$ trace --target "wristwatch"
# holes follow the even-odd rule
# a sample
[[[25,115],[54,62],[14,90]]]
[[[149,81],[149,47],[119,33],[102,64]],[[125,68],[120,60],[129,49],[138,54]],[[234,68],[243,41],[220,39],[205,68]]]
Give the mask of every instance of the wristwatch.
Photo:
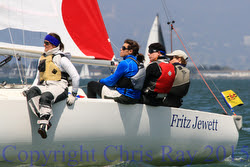
[[[73,92],[72,91],[72,94],[75,98],[77,94],[78,93]]]

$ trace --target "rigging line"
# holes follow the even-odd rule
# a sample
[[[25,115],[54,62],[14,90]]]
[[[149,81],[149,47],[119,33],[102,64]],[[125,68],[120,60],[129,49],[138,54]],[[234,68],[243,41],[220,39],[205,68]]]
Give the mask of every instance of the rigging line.
[[[169,26],[170,41],[170,43],[171,53],[173,51],[173,47],[172,42],[173,38],[172,40],[172,33],[171,24],[174,24],[175,22],[172,17],[170,11],[167,7],[166,1],[162,0],[161,0],[164,11],[167,18],[167,23]]]
[[[209,79],[213,84],[215,88],[216,88],[219,93],[221,93],[221,92],[212,79],[211,78]],[[207,70],[203,65],[199,64],[202,68],[203,70]]]
[[[167,18],[167,21],[170,22],[170,18],[171,19],[168,15],[166,7],[164,0],[161,0],[164,11],[165,14]]]
[[[113,43],[110,39],[111,44],[115,47],[115,48],[119,53],[120,49],[115,45],[117,44]]]
[[[24,19],[22,16],[22,25],[23,27],[22,32],[23,44],[25,47],[26,42],[25,44],[25,38],[24,23]],[[27,76],[25,74],[27,70],[27,68],[23,69],[23,65],[21,65],[22,69],[23,76],[25,81],[24,82],[26,85],[27,83]],[[24,56],[25,60],[24,58],[25,62],[24,60],[25,67],[27,67],[27,60],[26,55]],[[23,7],[23,0],[21,2],[22,14],[24,10]]]
[[[110,40],[111,43],[115,48],[118,52],[120,51],[118,47],[117,47],[115,43],[114,43]],[[109,67],[110,73],[113,74],[114,73],[114,69],[117,67]],[[114,58],[111,60],[118,61],[116,55],[115,57],[115,52],[114,54]],[[113,52],[114,52],[114,51],[113,50]]]
[[[219,93],[221,93],[221,92],[212,79],[209,80],[213,83],[213,84]]]
[[[182,44],[189,57],[193,63],[196,69],[206,85],[207,86],[211,93],[217,101],[218,103],[224,111],[227,115],[228,114],[225,109],[220,102],[213,92],[210,87],[207,83],[203,76],[197,67],[189,53],[186,48],[183,42],[177,32],[173,26],[172,27],[172,28],[175,32],[177,36]]]
[[[166,3],[165,1],[165,6],[166,8],[171,21],[173,21],[174,20],[169,9],[168,8]]]
[[[20,68],[18,62],[18,60],[17,55],[13,44],[13,54],[16,60],[16,62],[18,70],[19,76],[21,80],[22,85],[23,83],[23,82]],[[13,39],[13,37],[10,30],[10,25],[8,29],[8,30],[10,37],[11,43],[14,44]]]
[[[19,67],[17,55],[13,44],[14,44],[13,37],[10,29],[11,27],[9,22],[8,21],[9,28],[8,26],[8,30],[11,42],[13,49],[13,56],[15,57],[17,66],[20,79],[22,84],[23,84],[22,75],[21,74],[20,67]],[[9,18],[8,20],[10,20]]]
[[[215,88],[216,88],[219,93],[221,92],[212,79],[209,79],[213,84]],[[184,40],[184,43],[186,43],[184,38],[182,34],[180,32],[180,35],[183,42]],[[202,64],[198,64],[202,67],[202,69],[206,70],[206,69]],[[189,47],[191,46],[187,45],[189,49],[191,48]]]
[[[167,18],[168,22],[171,22],[173,20],[169,10],[168,9],[165,1],[163,0],[161,0],[164,11]]]
[[[209,79],[213,84],[215,88],[216,88],[219,93],[221,92],[212,79]],[[180,35],[183,42],[184,40],[184,43],[186,43],[184,38],[182,34],[180,32]],[[202,69],[206,70],[206,69],[203,65],[199,64],[202,68]],[[189,50],[190,48],[190,46],[188,45]]]
[[[25,39],[24,26],[24,18],[22,16],[22,28],[23,26],[22,33],[23,41],[23,45],[25,45]],[[21,1],[21,6],[22,14],[24,10],[23,9],[23,1]]]

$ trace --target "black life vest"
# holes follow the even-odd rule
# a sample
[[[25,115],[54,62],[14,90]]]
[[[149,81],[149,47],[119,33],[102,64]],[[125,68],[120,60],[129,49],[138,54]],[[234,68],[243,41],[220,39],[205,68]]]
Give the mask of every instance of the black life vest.
[[[143,88],[144,82],[146,75],[146,71],[143,64],[138,62],[138,61],[131,57],[128,57],[128,58],[133,60],[138,66],[138,72],[133,76],[129,78],[123,77],[120,78],[117,83],[117,86],[121,88],[125,88],[132,89],[141,90]]]
[[[173,95],[181,97],[185,96],[188,92],[190,84],[190,73],[189,69],[183,66],[178,64],[179,65],[174,65],[175,67],[176,74],[174,82],[172,87],[169,93],[169,94],[173,94]]]

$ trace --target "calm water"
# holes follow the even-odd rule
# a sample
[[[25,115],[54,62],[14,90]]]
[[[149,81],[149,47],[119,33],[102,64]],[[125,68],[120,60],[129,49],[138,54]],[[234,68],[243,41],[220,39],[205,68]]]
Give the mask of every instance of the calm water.
[[[209,167],[222,166],[229,167],[227,166],[234,167],[250,167],[250,105],[249,98],[250,92],[249,87],[250,83],[250,79],[244,79],[240,80],[236,79],[213,79],[212,83],[209,79],[207,81],[211,88],[214,92],[229,114],[231,114],[231,112],[224,103],[223,99],[222,99],[220,94],[217,89],[217,88],[221,91],[232,89],[241,99],[244,103],[244,105],[239,107],[235,107],[235,111],[237,115],[243,115],[243,128],[240,132],[240,135],[238,145],[234,153],[234,157],[230,157],[226,159],[222,162],[212,164],[194,165],[189,165],[192,167],[198,167],[202,166]],[[211,94],[202,80],[192,80],[190,89],[188,95],[184,99],[183,108],[199,110],[210,112],[222,113],[224,112],[218,104],[217,102]],[[140,162],[125,162],[120,164],[111,166],[114,167],[146,167],[154,167]],[[86,85],[87,81],[82,80],[81,85],[84,90],[86,90]],[[0,166],[8,166],[8,164],[4,164],[0,163]],[[30,166],[28,165],[14,165],[19,167],[24,166]],[[13,80],[9,80],[9,83],[14,82]],[[216,87],[212,84],[215,83]],[[2,79],[0,82],[4,80]]]

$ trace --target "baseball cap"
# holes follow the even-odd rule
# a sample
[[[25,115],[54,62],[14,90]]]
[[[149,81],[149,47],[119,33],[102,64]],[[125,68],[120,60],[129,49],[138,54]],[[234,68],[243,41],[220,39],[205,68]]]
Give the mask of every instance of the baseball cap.
[[[157,52],[160,51],[162,55],[165,55],[166,51],[165,52],[165,48],[162,44],[158,43],[153,43],[150,45],[149,45],[148,49],[149,48],[148,52],[151,53]]]
[[[176,50],[171,53],[167,54],[166,53],[167,57],[170,57],[175,56],[182,57],[186,60],[188,59],[188,57],[184,51],[180,50]]]

